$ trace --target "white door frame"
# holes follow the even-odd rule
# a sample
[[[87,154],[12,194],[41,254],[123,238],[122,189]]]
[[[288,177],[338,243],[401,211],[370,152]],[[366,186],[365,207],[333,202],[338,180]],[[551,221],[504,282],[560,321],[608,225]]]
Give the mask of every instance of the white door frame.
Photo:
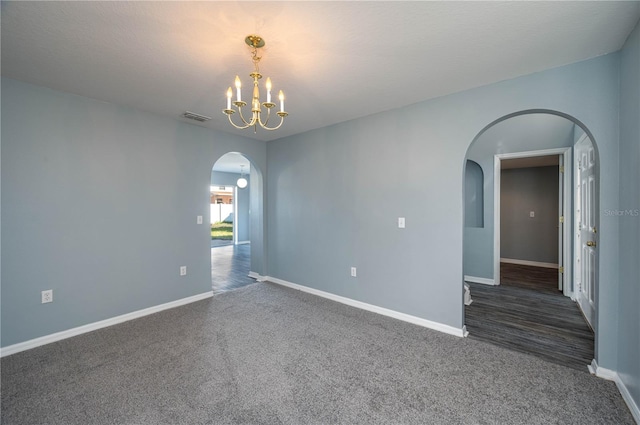
[[[564,175],[565,166],[564,159],[564,155],[559,155],[558,184],[558,216],[561,217],[559,224],[558,241],[558,251],[559,255],[558,260],[559,265],[558,272],[558,290],[564,292],[565,283],[564,278],[564,258],[563,254],[565,250],[564,240],[563,236],[564,232],[564,211],[565,213],[564,206],[565,186]],[[568,192],[571,193],[570,187]]]
[[[532,151],[498,154],[494,155],[494,259],[494,285],[500,285],[500,219],[501,173],[501,160],[508,159],[532,157],[555,155],[563,155],[563,164],[559,164],[564,167],[564,184],[563,203],[562,207],[564,219],[564,226],[562,226],[562,234],[564,250],[558,255],[562,257],[562,263],[564,267],[563,292],[564,295],[573,298],[572,277],[572,267],[573,263],[570,249],[567,247],[571,247],[572,217],[573,215],[570,202],[572,198],[572,186],[571,182],[572,176],[572,147],[567,147]]]
[[[237,246],[239,241],[238,238],[238,215],[239,217],[238,210],[238,192],[239,188],[235,184],[233,194],[233,227],[232,225],[233,231],[233,244]]]

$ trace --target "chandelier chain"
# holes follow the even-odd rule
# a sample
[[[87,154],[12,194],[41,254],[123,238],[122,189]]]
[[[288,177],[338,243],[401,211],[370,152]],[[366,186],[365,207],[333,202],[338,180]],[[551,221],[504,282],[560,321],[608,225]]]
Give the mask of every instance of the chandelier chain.
[[[259,63],[262,57],[258,56],[257,57],[258,51],[256,47],[254,47],[252,53],[252,58],[254,65],[256,74],[257,73],[259,73]]]

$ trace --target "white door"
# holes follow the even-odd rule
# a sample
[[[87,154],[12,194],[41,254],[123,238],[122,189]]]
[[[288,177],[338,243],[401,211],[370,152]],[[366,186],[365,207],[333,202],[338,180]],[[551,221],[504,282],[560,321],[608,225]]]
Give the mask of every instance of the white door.
[[[579,140],[575,147],[576,177],[577,184],[576,197],[576,274],[576,287],[577,301],[586,319],[593,328],[595,316],[595,293],[597,274],[597,233],[596,224],[597,184],[595,170],[596,164],[595,151],[591,140],[585,136]]]
[[[564,156],[559,154],[558,179],[559,183],[558,192],[558,267],[558,290],[563,292],[564,288],[564,214]]]

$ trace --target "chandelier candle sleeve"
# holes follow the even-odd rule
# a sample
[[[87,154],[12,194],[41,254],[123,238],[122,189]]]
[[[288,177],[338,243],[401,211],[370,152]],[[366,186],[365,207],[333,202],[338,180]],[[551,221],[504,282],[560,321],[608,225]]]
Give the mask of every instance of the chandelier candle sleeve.
[[[227,91],[227,110],[230,110],[231,108],[231,101],[233,94],[232,88],[230,86]]]
[[[284,95],[282,90],[279,91],[280,108],[280,112],[284,112]]]

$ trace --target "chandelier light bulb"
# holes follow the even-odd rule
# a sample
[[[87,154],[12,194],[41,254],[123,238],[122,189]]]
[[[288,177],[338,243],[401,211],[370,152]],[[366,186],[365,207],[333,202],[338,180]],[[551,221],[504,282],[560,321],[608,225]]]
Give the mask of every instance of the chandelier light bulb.
[[[239,76],[236,75],[235,80],[235,85],[237,92],[237,101],[240,102],[241,100],[241,81],[239,77]]]
[[[268,77],[266,81],[267,97],[267,103],[271,103],[271,95],[272,83],[270,78]]]

